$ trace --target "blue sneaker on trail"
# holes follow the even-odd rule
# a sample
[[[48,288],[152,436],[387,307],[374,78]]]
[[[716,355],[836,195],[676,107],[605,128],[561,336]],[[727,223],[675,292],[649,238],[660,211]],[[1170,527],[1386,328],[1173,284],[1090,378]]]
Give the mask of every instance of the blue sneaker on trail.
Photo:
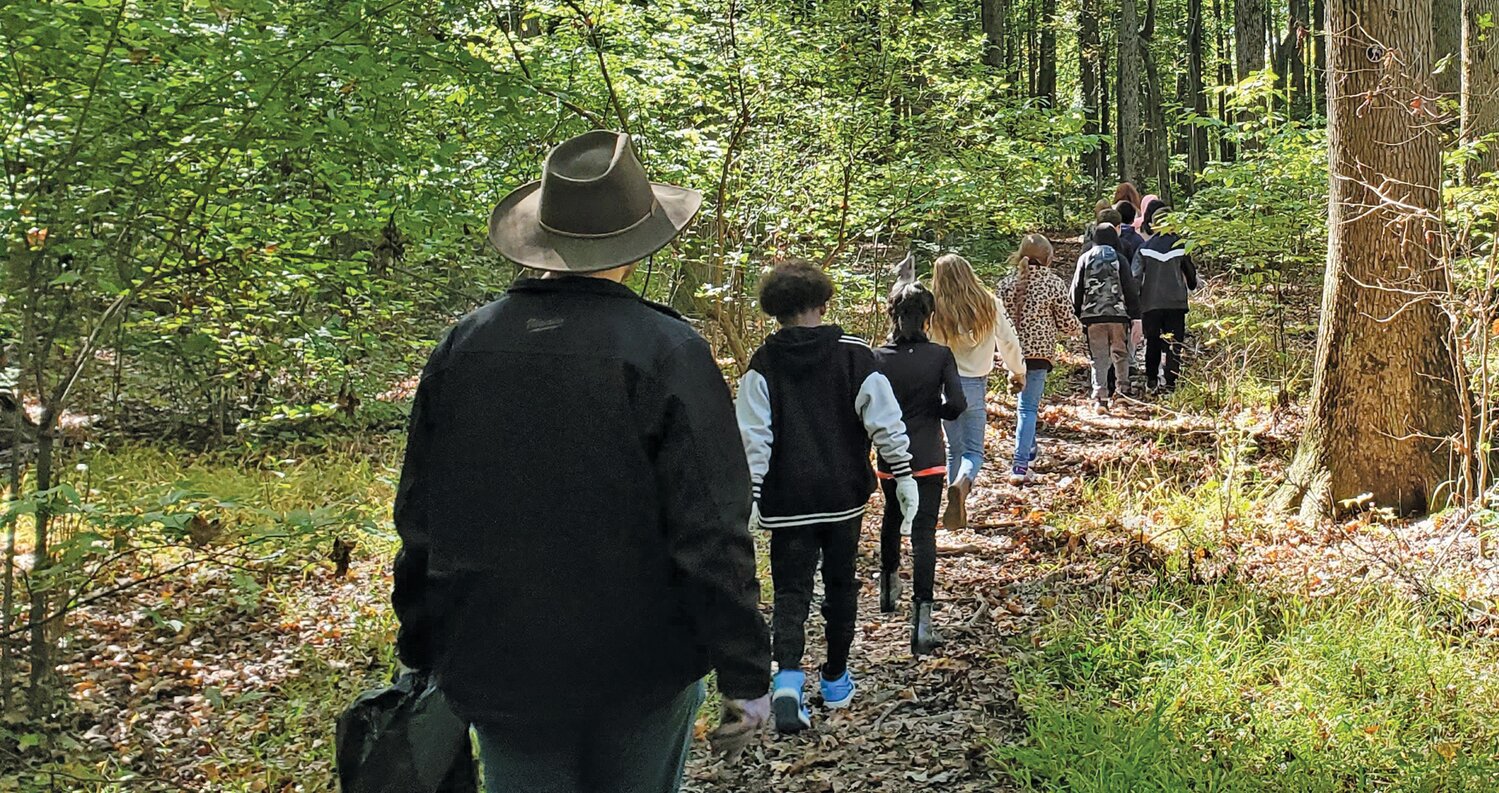
[[[803,704],[803,691],[805,683],[805,673],[799,670],[782,670],[775,675],[773,682],[772,709],[776,731],[784,733],[795,733],[811,727],[810,716]]]
[[[835,680],[822,679],[819,674],[821,689],[825,707],[832,709],[840,709],[848,706],[856,693],[857,686],[850,672],[846,668],[842,675]]]

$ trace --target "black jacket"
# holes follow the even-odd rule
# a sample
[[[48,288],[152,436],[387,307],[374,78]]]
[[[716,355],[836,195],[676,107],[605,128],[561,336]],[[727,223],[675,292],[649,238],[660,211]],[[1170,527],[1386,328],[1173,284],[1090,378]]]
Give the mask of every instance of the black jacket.
[[[623,285],[597,279],[521,280],[506,296],[462,319],[432,355],[418,388],[394,518],[404,546],[396,561],[393,603],[402,625],[398,641],[403,662],[430,671],[461,715],[473,722],[581,720],[598,713],[663,703],[713,668],[726,698],[754,698],[767,692],[770,666],[767,629],[759,609],[754,547],[747,529],[751,488],[727,386],[703,339],[669,310],[646,303]]]
[[[910,468],[917,474],[935,469],[946,472],[946,453],[941,420],[957,420],[967,408],[954,357],[949,348],[921,339],[892,342],[874,351],[876,357],[901,407],[912,458]],[[878,461],[880,471],[890,473],[890,465],[882,456]]]
[[[736,404],[739,425],[763,525],[771,530],[851,520],[862,514],[876,482],[869,460],[872,440],[900,477],[911,475],[910,454],[900,407],[868,344],[832,324],[815,327],[789,327],[772,334],[752,358],[749,370],[741,380]]]
[[[1188,293],[1198,287],[1197,274],[1191,256],[1184,250],[1179,235],[1163,233],[1155,235],[1140,248],[1133,260],[1132,270],[1140,285],[1142,311],[1172,310],[1185,312],[1188,308]]]

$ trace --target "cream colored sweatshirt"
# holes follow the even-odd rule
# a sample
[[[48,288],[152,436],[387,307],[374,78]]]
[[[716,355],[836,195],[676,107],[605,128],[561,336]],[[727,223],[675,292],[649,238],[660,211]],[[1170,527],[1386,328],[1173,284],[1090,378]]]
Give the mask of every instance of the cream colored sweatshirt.
[[[995,367],[995,357],[996,351],[1006,370],[1011,373],[1024,376],[1026,368],[1022,350],[1015,330],[997,296],[995,302],[997,318],[991,337],[970,345],[961,340],[954,342],[934,336],[933,340],[950,348],[956,360],[959,375],[965,377],[978,377],[990,375]]]

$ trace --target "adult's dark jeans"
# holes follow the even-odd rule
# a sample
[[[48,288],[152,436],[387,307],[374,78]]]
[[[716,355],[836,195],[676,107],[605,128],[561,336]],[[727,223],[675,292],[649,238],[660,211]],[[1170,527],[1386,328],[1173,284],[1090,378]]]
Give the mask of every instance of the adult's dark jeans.
[[[919,500],[911,536],[913,563],[913,601],[933,601],[936,554],[935,531],[944,489],[942,475],[917,477]],[[896,497],[896,484],[894,480],[881,479],[886,505],[881,530],[881,570],[885,575],[898,572],[901,560],[902,540],[900,529],[904,517]]]
[[[1175,386],[1181,369],[1181,351],[1186,332],[1186,310],[1172,309],[1159,309],[1145,312],[1143,316],[1143,328],[1146,339],[1146,375],[1148,383],[1160,384],[1162,354],[1165,358],[1164,384],[1169,388]]]
[[[597,717],[586,722],[551,724],[526,722],[502,725],[475,725],[487,793],[674,793],[679,790],[696,715],[705,697],[705,685],[699,680],[666,703],[646,712],[613,710],[602,706]]]
[[[827,679],[836,679],[845,671],[855,629],[858,588],[855,568],[862,517],[838,522],[771,529],[770,555],[774,600],[772,627],[772,654],[780,670],[799,670],[805,650],[805,624],[809,614],[818,562],[821,557],[824,594],[821,612],[824,620],[828,656],[821,670]]]

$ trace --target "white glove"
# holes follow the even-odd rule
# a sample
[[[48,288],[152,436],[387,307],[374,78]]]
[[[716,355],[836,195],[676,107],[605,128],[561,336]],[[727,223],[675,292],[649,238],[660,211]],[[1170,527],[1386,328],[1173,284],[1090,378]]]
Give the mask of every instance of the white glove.
[[[762,522],[758,498],[752,502],[752,508],[749,523],[749,527],[751,531],[759,530],[762,526]]]
[[[919,505],[920,498],[918,484],[913,476],[906,476],[896,479],[896,498],[902,513],[903,519],[901,527],[901,535],[910,535]]]

